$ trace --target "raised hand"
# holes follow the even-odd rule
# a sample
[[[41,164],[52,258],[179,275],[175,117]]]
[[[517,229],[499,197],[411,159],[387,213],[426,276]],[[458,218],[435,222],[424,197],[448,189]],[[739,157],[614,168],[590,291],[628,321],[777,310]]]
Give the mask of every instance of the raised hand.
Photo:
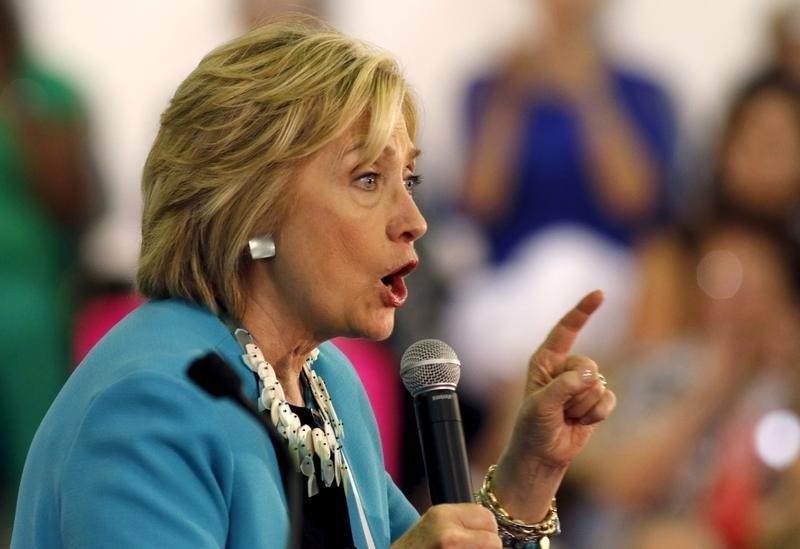
[[[517,418],[510,443],[500,460],[495,478],[498,496],[501,502],[507,502],[508,511],[516,511],[521,519],[539,520],[546,513],[550,500],[558,486],[568,465],[586,444],[596,424],[609,416],[616,404],[616,396],[607,388],[595,362],[586,356],[570,354],[580,331],[603,301],[602,291],[594,291],[586,296],[560,319],[529,361],[524,400]]]
[[[586,356],[570,354],[580,331],[602,302],[603,296],[599,290],[587,295],[572,309],[561,318],[529,361],[525,398],[516,424],[513,443],[521,444],[526,454],[533,455],[555,466],[567,466],[586,443],[595,424],[609,416],[616,403],[615,395],[607,388],[595,362]]]

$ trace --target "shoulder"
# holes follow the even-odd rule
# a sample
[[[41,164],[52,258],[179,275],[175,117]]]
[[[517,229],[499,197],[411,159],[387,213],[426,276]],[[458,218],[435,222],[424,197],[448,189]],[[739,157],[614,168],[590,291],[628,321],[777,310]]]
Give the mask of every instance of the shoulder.
[[[50,415],[62,418],[55,423],[63,425],[64,416],[80,412],[73,424],[80,432],[89,428],[99,436],[112,436],[115,426],[131,434],[142,428],[158,431],[163,428],[165,435],[178,424],[182,434],[211,428],[217,404],[195,387],[186,374],[186,370],[193,360],[212,351],[221,353],[230,361],[235,342],[224,324],[207,309],[177,300],[164,300],[145,303],[126,317],[102,338],[76,369],[54,403]]]
[[[189,406],[188,400],[204,397],[187,377],[186,370],[194,360],[210,352],[217,352],[234,365],[239,354],[235,341],[223,323],[206,309],[178,301],[166,300],[145,304],[127,316],[99,341],[70,377],[53,406],[54,410],[62,410],[66,407],[77,409],[89,409],[95,400],[102,397],[101,402],[123,398],[132,406],[141,406],[145,411],[147,402]],[[244,366],[240,365],[240,375],[247,375]]]
[[[206,308],[177,300],[165,300],[145,303],[126,317],[103,337],[87,356],[78,368],[78,372],[89,371],[109,379],[109,383],[138,369],[157,371],[169,375],[181,374],[190,360],[219,347],[229,347],[236,344],[226,326]]]

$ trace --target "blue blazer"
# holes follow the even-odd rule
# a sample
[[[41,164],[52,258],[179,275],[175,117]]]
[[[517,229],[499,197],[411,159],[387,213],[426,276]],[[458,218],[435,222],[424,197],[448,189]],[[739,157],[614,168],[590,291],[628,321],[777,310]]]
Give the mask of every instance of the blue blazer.
[[[260,426],[229,401],[210,398],[188,380],[184,371],[194,358],[214,350],[235,367],[250,398],[257,400],[255,379],[241,359],[241,349],[226,326],[206,308],[175,300],[150,301],[129,315],[100,341],[64,386],[43,421],[32,444],[22,478],[12,540],[12,549],[105,548],[229,548],[286,547],[288,526],[287,504],[273,447]],[[419,519],[417,513],[385,472],[377,426],[364,389],[351,364],[333,345],[323,344],[314,368],[324,378],[344,428],[343,445],[376,547],[387,547]],[[348,493],[348,506],[355,543],[360,547],[367,547],[352,488]]]

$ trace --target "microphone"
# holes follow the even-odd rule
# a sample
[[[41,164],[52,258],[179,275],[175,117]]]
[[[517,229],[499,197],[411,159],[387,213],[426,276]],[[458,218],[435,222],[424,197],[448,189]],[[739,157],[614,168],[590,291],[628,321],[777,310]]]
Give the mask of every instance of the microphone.
[[[289,524],[288,549],[300,548],[302,518],[302,478],[295,473],[288,447],[273,425],[266,421],[255,405],[243,392],[241,386],[241,379],[234,369],[217,353],[211,352],[194,360],[187,369],[187,375],[196,384],[210,395],[216,398],[226,397],[234,401],[258,422],[267,432],[275,449],[289,508]]]
[[[432,504],[447,503],[464,503],[473,501],[473,497],[458,399],[455,391],[460,375],[460,362],[452,348],[444,342],[434,339],[425,339],[412,344],[404,353],[401,360],[400,375],[404,385],[413,397],[415,413],[431,500]]]

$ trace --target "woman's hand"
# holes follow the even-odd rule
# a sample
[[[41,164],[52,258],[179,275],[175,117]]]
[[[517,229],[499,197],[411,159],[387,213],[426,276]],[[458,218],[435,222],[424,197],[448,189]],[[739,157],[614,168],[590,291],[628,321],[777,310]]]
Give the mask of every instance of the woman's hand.
[[[579,332],[603,301],[602,291],[594,291],[586,296],[556,324],[548,336],[529,361],[524,400],[517,418],[510,443],[499,461],[494,481],[495,492],[500,502],[515,518],[535,522],[543,518],[569,464],[586,444],[596,424],[609,416],[616,403],[616,397],[606,386],[595,362],[587,357],[569,354]]]
[[[461,504],[444,504],[432,506],[428,510],[415,525],[392,545],[392,549],[413,548],[472,548],[479,549],[500,548],[502,544],[497,532],[497,525],[493,515],[489,510],[476,504],[463,503]]]

